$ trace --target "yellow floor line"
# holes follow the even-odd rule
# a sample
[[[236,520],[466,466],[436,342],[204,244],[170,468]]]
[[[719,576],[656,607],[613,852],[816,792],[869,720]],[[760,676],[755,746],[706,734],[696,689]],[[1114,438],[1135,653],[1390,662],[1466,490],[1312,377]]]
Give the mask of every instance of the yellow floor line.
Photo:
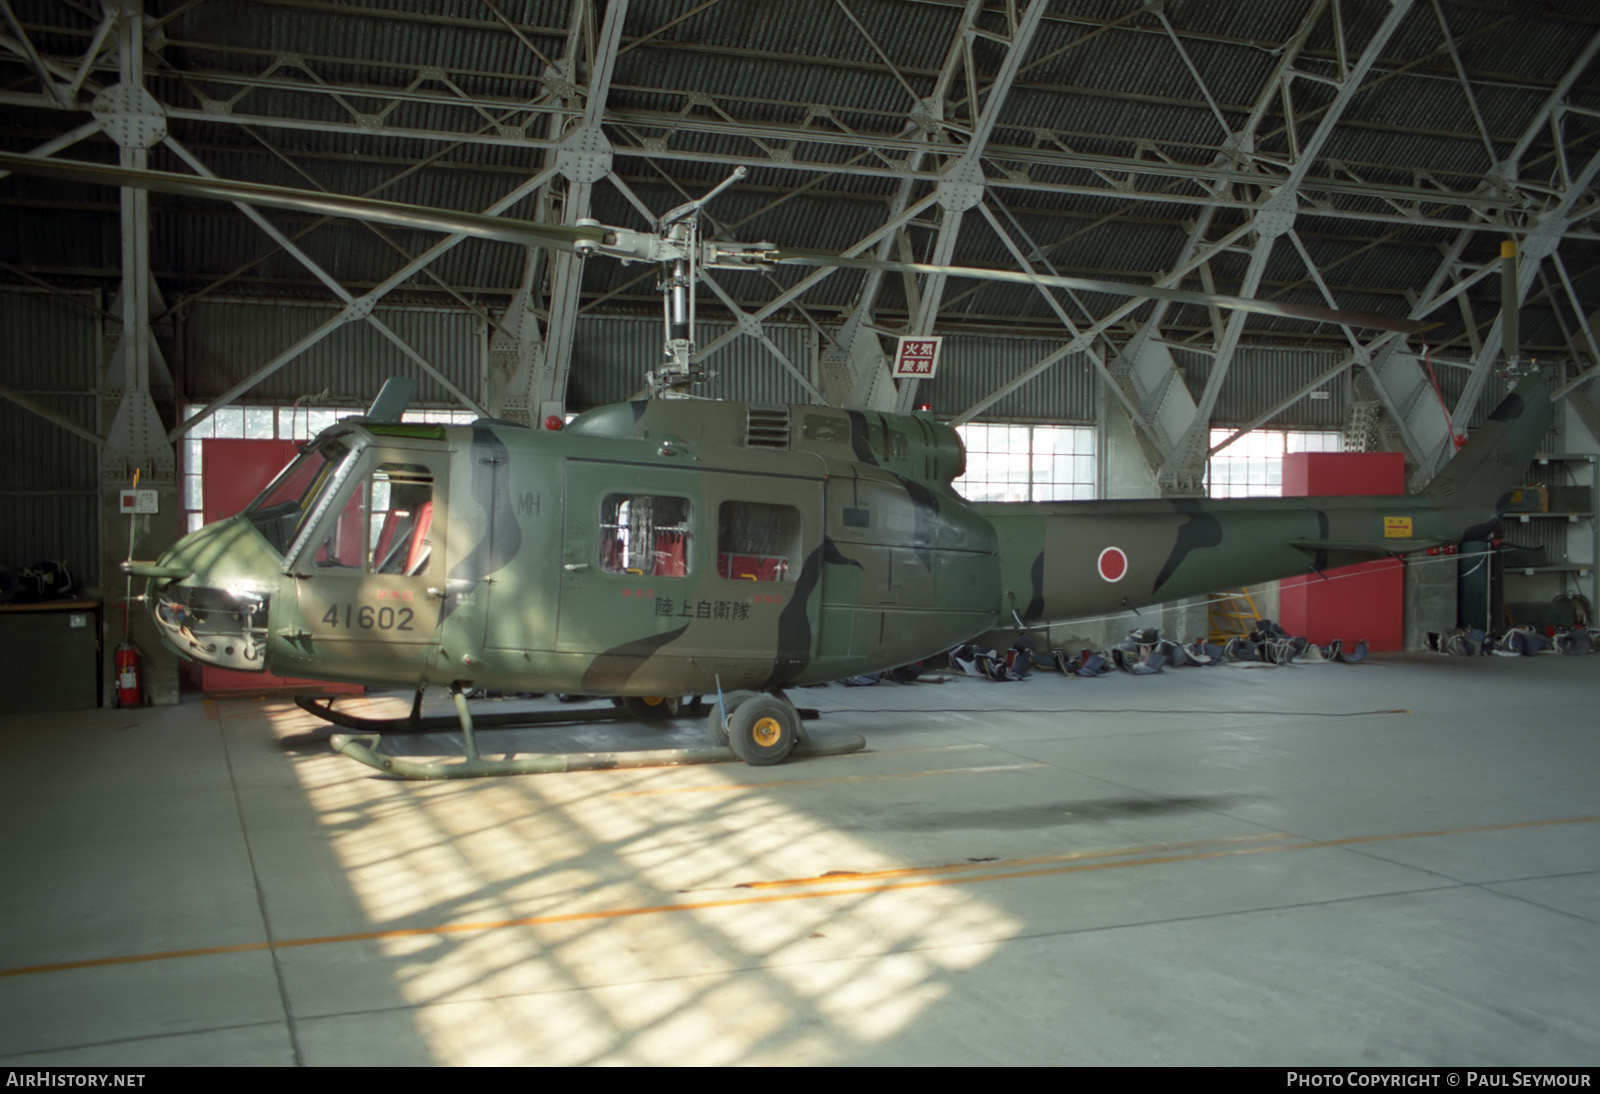
[[[930,876],[942,867],[922,868],[922,873],[904,877],[887,877],[875,884],[860,884],[861,876],[802,880],[846,883],[817,889],[655,905],[373,931],[137,955],[128,955],[0,969],[0,978],[221,954],[490,931],[511,928],[615,919],[914,889],[979,883],[1287,851],[1340,847],[1361,844],[1596,822],[1600,815],[1565,818],[1244,847],[1234,847],[1200,852],[1049,865],[1020,870],[1012,868],[1040,861],[1029,859],[973,864],[992,872],[961,876]]]
[[[746,883],[735,887],[755,890],[800,886],[838,884],[893,878],[907,878],[992,869],[1003,866],[1007,868],[1098,859],[1119,858],[1161,851],[1172,851],[1237,843],[1292,840],[1292,836],[1283,832],[1139,846],[1127,848],[1065,853],[1024,858],[956,863],[927,867],[914,867],[862,872],[842,872],[812,877]]]
[[[731,783],[710,785],[619,791],[608,792],[607,797],[628,797],[717,792],[742,792],[780,786],[797,786],[860,782],[942,775],[1004,772],[1042,768],[1051,766],[1037,761],[1013,764],[916,771],[910,772],[839,776],[805,779],[779,780],[756,783]]]

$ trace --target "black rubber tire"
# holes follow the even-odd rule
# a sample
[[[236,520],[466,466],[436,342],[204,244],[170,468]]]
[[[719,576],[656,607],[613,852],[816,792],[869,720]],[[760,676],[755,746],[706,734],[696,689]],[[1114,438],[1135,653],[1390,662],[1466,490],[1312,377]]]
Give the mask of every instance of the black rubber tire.
[[[621,709],[638,721],[655,724],[669,721],[677,715],[681,702],[678,697],[650,696],[631,696],[613,699],[613,702]]]
[[[723,703],[720,709],[716,697],[712,696],[709,701],[708,727],[713,744],[724,747],[730,745],[726,721],[722,713],[725,707],[728,718],[743,703],[755,697],[757,693],[749,691],[731,691],[722,694]]]
[[[787,701],[768,695],[759,695],[739,705],[729,716],[727,726],[729,745],[740,759],[752,766],[767,766],[780,763],[785,760],[798,742],[800,733],[800,719],[798,711]]]

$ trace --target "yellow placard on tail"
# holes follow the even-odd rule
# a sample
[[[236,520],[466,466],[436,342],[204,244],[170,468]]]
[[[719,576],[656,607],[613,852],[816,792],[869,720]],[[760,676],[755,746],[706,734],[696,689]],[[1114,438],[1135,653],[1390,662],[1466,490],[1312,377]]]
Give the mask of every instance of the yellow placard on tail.
[[[1413,528],[1412,518],[1408,516],[1384,516],[1384,538],[1412,538]]]

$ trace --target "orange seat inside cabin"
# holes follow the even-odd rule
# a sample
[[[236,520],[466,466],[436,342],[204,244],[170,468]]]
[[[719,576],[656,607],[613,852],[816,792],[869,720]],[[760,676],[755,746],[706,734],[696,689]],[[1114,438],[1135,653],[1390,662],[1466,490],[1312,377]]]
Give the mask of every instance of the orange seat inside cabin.
[[[718,571],[720,576],[738,579],[769,582],[782,580],[787,568],[787,559],[781,556],[738,555],[718,554]]]

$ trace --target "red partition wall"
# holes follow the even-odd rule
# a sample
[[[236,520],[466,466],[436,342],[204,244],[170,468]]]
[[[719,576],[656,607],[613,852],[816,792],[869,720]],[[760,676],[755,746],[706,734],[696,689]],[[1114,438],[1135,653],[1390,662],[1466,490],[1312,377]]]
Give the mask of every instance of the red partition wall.
[[[298,443],[288,440],[207,439],[202,441],[202,520],[208,524],[243,510],[298,453]],[[293,688],[321,691],[360,691],[359,685],[331,685],[325,682],[275,676],[269,673],[240,672],[202,664],[199,675],[200,688],[206,692],[254,692],[266,689]]]
[[[1403,648],[1404,565],[1397,559],[1390,558],[1326,571],[1327,581],[1314,574],[1280,582],[1280,622],[1290,634],[1306,636],[1320,646],[1336,638],[1348,645],[1365,638],[1371,650],[1398,650]],[[1399,453],[1298,453],[1285,456],[1283,464],[1283,497],[1326,495],[1381,495],[1405,493],[1404,456]]]

